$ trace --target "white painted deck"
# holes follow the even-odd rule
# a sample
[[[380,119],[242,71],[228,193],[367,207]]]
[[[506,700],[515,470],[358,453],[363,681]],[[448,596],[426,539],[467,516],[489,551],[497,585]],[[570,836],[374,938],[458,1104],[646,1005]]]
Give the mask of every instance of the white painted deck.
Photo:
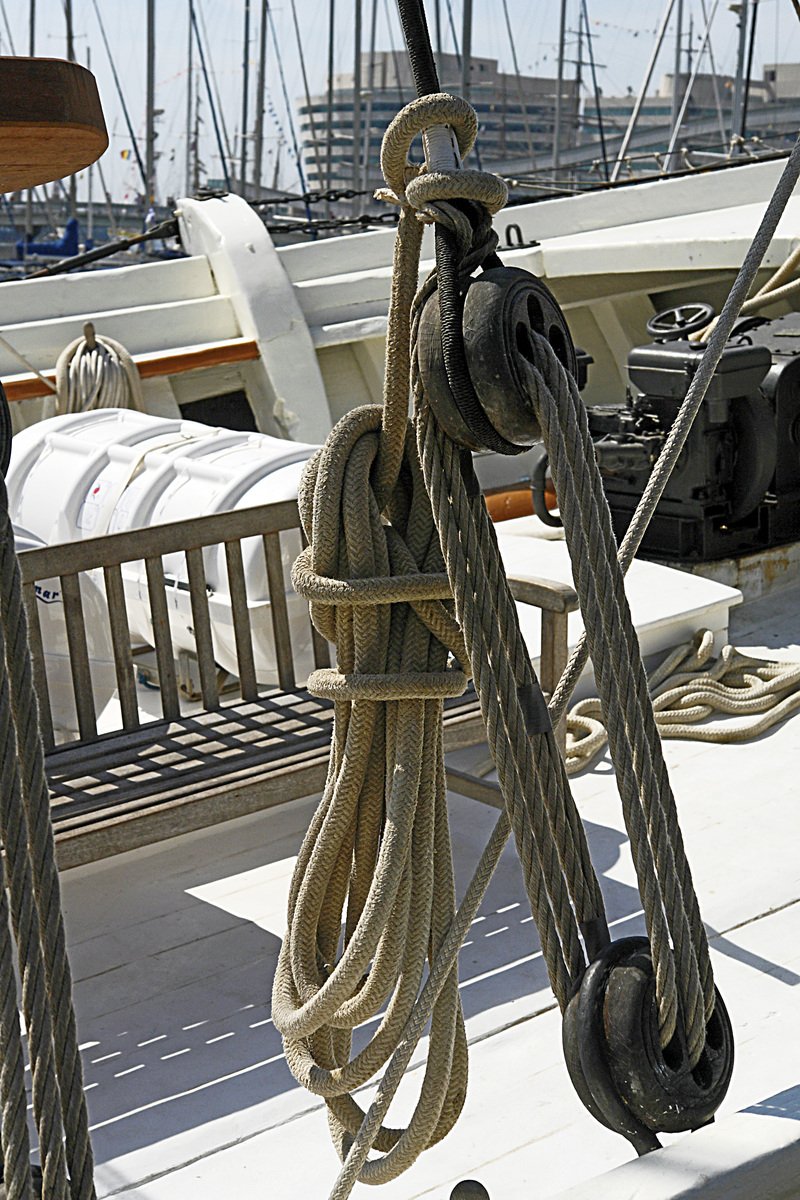
[[[294,1085],[268,1012],[271,981],[283,924],[288,872],[313,804],[304,802],[64,874],[63,883],[100,1196],[144,1200],[261,1200],[324,1200],[338,1171],[321,1104]],[[757,1190],[713,1190],[704,1177],[739,1156],[782,1143],[781,1162],[800,1141],[798,1111],[800,1000],[800,866],[795,779],[800,742],[800,719],[794,718],[757,742],[733,748],[668,742],[666,750],[717,973],[736,1030],[737,1061],[731,1088],[714,1129],[676,1140],[676,1146],[573,1194],[577,1197],[651,1198],[742,1195],[770,1200],[773,1173],[763,1169]],[[471,1078],[466,1108],[455,1130],[405,1175],[377,1193],[357,1186],[354,1197],[447,1199],[455,1181],[480,1178],[495,1200],[544,1200],[631,1161],[629,1146],[591,1120],[569,1085],[560,1047],[560,1021],[547,982],[513,849],[508,848],[461,956],[461,985],[471,1046]],[[574,783],[616,936],[641,931],[641,910],[609,763],[605,758]],[[800,660],[797,592],[787,591],[732,611],[732,640],[742,648]],[[452,797],[452,820],[459,876],[466,879],[495,814],[467,799]],[[418,1083],[413,1070],[405,1085],[409,1096]]]

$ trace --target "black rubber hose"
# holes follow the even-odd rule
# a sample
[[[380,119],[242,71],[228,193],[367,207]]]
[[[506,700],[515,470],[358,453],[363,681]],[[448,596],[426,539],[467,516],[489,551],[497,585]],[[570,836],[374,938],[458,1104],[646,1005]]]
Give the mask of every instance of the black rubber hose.
[[[10,462],[12,442],[12,425],[10,411],[5,392],[0,382],[0,472],[4,478],[7,473]]]
[[[489,421],[472,385],[463,342],[462,323],[463,298],[460,286],[457,254],[451,236],[441,225],[437,225],[435,238],[443,360],[449,387],[461,415],[480,443],[488,449],[506,455],[522,453],[529,447],[516,447],[500,435]],[[398,0],[398,8],[417,93],[422,96],[439,90],[439,82],[422,0]],[[482,215],[477,206],[465,202],[460,205],[470,218],[473,229],[478,228]]]
[[[440,85],[422,0],[398,0],[398,9],[415,85],[418,97],[439,92]]]
[[[549,457],[544,451],[536,463],[531,473],[531,484],[532,502],[534,513],[545,525],[555,528],[560,528],[564,525],[560,518],[553,515],[546,506],[545,491],[546,476],[549,465]]]

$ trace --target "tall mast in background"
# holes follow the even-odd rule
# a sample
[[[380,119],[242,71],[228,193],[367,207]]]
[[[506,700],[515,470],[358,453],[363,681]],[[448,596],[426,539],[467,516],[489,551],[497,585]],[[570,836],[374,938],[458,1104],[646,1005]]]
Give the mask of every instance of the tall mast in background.
[[[335,13],[335,0],[329,0],[328,60],[327,101],[327,131],[325,188],[330,191],[332,184],[332,152],[333,130],[333,92]],[[328,201],[326,208],[328,215],[330,215],[330,204]]]
[[[261,0],[261,7],[259,31],[259,52],[256,94],[256,108],[253,182],[257,193],[262,188],[263,168],[264,114],[264,103],[266,80],[266,70],[268,23],[268,0]]]
[[[146,31],[147,41],[146,76],[146,155],[145,168],[146,190],[145,204],[147,211],[155,200],[155,100],[154,96],[155,82],[155,0],[147,0],[147,27]]]
[[[26,201],[25,235],[23,239],[23,248],[33,233],[33,209],[32,205],[33,193],[31,189],[27,189]],[[30,0],[29,9],[29,57],[35,57],[35,0]],[[23,256],[26,251],[23,249]]]
[[[362,0],[355,0],[354,57],[353,92],[353,189],[358,192],[361,187],[361,120],[362,100],[361,87],[362,83],[361,68],[362,20]],[[359,211],[359,197],[354,197],[352,206],[354,215]]]
[[[246,186],[248,125],[249,115],[248,109],[249,89],[250,7],[250,0],[244,0],[243,66],[242,113],[241,123],[240,166],[239,176],[240,180],[240,194],[245,195]]]
[[[562,113],[562,101],[564,66],[566,30],[566,16],[567,0],[561,0],[557,74],[554,121],[552,163],[554,177],[560,167],[560,152]]]
[[[463,98],[469,102],[471,89],[471,49],[472,27],[472,0],[463,0],[463,14],[461,48],[461,90]]]
[[[185,167],[185,194],[188,196],[192,194],[192,143],[193,119],[193,0],[188,0],[188,33],[187,56],[187,91],[186,114],[186,144]]]
[[[72,0],[64,0],[64,7],[66,26],[66,52],[68,61],[75,61]],[[69,177],[69,217],[75,217],[77,210],[77,180],[74,174]]]
[[[747,43],[749,0],[740,0],[738,5],[739,19],[739,31],[731,126],[731,154],[738,153],[740,149],[738,140],[741,136],[742,117],[744,108],[744,89],[745,59]]]

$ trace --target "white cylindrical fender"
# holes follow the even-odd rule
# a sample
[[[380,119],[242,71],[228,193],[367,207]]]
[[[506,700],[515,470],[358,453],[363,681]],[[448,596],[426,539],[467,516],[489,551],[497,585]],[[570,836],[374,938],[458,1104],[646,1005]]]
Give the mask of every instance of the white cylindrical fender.
[[[25,429],[15,437],[7,482],[12,520],[46,543],[70,541],[294,498],[304,464],[317,447],[272,437],[145,415],[134,411],[109,409],[56,417]],[[263,547],[259,538],[247,538],[242,545],[257,676],[262,684],[275,682],[276,667]],[[215,656],[219,665],[234,675],[237,671],[230,597],[223,547],[210,547],[204,555]],[[195,648],[185,557],[180,553],[164,556],[174,649],[193,652]],[[294,654],[300,669],[310,665],[310,634],[306,605],[291,589],[288,571],[300,548],[298,534],[282,535],[282,549]],[[139,641],[152,644],[153,636],[144,563],[127,563],[123,568],[131,635]]]

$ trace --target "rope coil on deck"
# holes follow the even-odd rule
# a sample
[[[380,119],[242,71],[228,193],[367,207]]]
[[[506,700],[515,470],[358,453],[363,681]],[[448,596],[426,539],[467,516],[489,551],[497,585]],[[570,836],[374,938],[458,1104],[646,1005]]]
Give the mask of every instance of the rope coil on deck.
[[[676,648],[648,678],[656,721],[661,737],[724,744],[740,743],[759,736],[800,709],[800,663],[754,658],[729,645],[724,646],[717,658],[713,659],[714,638],[710,630],[700,630],[690,642]],[[606,745],[607,739],[599,698],[587,698],[576,703],[568,712],[566,758],[568,773],[572,775],[589,767]],[[700,724],[716,716],[751,717],[755,718],[734,724],[718,720]]]

